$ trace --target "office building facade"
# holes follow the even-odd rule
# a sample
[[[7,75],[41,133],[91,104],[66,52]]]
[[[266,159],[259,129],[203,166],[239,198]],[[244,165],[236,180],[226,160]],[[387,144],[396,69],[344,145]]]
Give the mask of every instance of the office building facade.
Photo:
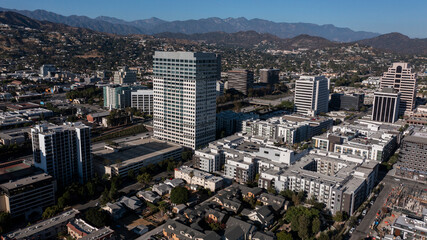
[[[301,76],[296,82],[295,90],[294,103],[295,107],[294,111],[299,114],[310,115],[315,114],[324,113],[328,112],[329,92],[328,84],[328,80],[323,76]]]
[[[262,83],[268,84],[272,86],[275,84],[277,84],[279,81],[279,76],[280,70],[278,69],[260,69],[259,72],[260,77],[259,82]]]
[[[401,95],[400,93],[395,91],[391,88],[383,88],[381,92],[374,92],[374,98],[372,114],[372,120],[375,121],[393,123],[398,120],[399,114],[400,99]]]
[[[154,55],[153,71],[154,109],[153,123],[154,137],[164,140],[177,143],[183,146],[195,149],[200,146],[206,145],[215,139],[216,127],[216,81],[220,79],[220,58],[217,54],[211,53],[175,52],[162,52],[156,51]]]
[[[122,66],[124,67],[119,67],[118,71],[115,71],[114,74],[114,84],[132,84],[136,82],[136,72],[131,70],[126,66]]]
[[[80,122],[66,123],[60,126],[53,125],[38,125],[31,129],[34,165],[55,178],[59,186],[66,186],[77,181],[81,183],[85,183],[91,179],[93,171],[91,151],[90,132],[89,127]]]
[[[228,71],[228,89],[234,89],[246,95],[248,94],[249,89],[253,87],[254,75],[255,74],[251,71],[243,69],[234,69],[230,71]]]
[[[153,90],[138,90],[134,92],[131,92],[131,107],[136,108],[141,111],[148,114],[153,114],[153,94],[154,96]]]
[[[393,66],[389,67],[387,72],[385,72],[381,78],[380,83],[380,88],[382,89],[387,87],[392,88],[396,90],[401,94],[400,98],[399,111],[399,115],[403,115],[407,111],[411,111],[415,108],[416,83],[416,74],[413,69],[408,66],[408,63],[393,63]]]
[[[117,85],[113,85],[109,86],[105,86],[103,89],[104,102],[104,106],[105,108],[114,109],[120,109],[128,107],[132,106],[131,105],[131,91],[130,87],[126,86],[124,87]]]

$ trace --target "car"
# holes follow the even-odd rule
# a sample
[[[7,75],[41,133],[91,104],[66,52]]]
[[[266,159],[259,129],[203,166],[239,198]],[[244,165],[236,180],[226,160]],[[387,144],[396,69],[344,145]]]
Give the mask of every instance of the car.
[[[365,216],[367,214],[367,210],[365,208],[362,212],[362,216]]]
[[[400,181],[400,179],[396,178],[393,179],[396,181]]]
[[[355,229],[356,228],[352,227],[349,232],[351,235],[354,231]]]
[[[370,203],[371,207],[374,203],[374,201],[371,201]]]

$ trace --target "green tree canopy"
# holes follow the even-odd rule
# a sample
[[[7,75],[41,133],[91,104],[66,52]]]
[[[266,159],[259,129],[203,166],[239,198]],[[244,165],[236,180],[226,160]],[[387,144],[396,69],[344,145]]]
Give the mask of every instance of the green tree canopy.
[[[172,203],[178,204],[182,204],[187,202],[189,197],[189,193],[187,188],[179,186],[172,189],[170,197]]]

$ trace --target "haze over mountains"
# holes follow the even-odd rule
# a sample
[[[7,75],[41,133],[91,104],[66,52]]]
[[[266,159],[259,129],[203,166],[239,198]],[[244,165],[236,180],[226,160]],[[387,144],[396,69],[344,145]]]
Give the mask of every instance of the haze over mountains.
[[[243,31],[255,31],[259,33],[269,33],[277,36],[281,38],[291,38],[303,34],[322,37],[332,41],[343,42],[350,42],[375,37],[381,34],[371,32],[359,31],[354,31],[348,28],[341,28],[330,24],[324,25],[320,25],[308,23],[278,23],[261,19],[231,18],[222,19],[213,17],[204,19],[180,21],[166,21],[156,18],[132,21],[126,21],[115,18],[103,16],[94,19],[84,16],[75,16],[77,15],[65,16],[43,10],[36,10],[34,11],[0,8],[0,11],[14,11],[34,19],[66,24],[71,26],[87,28],[97,31],[124,35],[131,34],[154,34],[166,32],[190,34],[201,33],[218,32],[233,33]]]

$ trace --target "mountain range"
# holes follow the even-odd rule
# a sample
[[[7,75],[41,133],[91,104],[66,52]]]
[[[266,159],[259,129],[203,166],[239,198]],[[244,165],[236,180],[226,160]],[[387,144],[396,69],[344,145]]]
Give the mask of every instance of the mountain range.
[[[338,47],[350,44],[357,44],[365,46],[370,46],[377,49],[402,54],[406,54],[427,55],[427,39],[412,39],[400,33],[391,33],[378,36],[369,39],[365,39],[349,43],[342,43],[336,42],[320,37],[303,34],[292,38],[281,38],[272,34],[266,33],[259,33],[255,31],[242,31],[233,33],[219,32],[200,33],[190,34],[165,32],[152,35],[157,38],[180,39],[203,42],[211,44],[215,44],[227,46],[240,47],[245,47],[250,48],[256,46],[266,49],[280,49],[289,50],[301,48],[315,49],[319,49],[327,47]],[[97,32],[86,28],[71,27],[65,24],[58,24],[43,20],[44,21],[35,20],[15,12],[0,12],[0,23],[8,24],[38,29],[43,29],[53,31],[62,31],[60,30],[72,31],[76,33],[95,33]],[[157,19],[153,19],[153,21],[162,21]]]
[[[314,36],[322,37],[331,41],[342,42],[350,42],[375,37],[381,35],[377,33],[361,31],[354,31],[348,28],[337,27],[330,24],[324,25],[320,25],[308,23],[287,23],[283,22],[279,23],[261,19],[231,18],[222,19],[214,17],[210,18],[196,20],[174,21],[167,21],[156,18],[151,18],[142,20],[128,21],[111,17],[101,16],[94,19],[84,16],[75,16],[77,15],[66,16],[43,10],[36,10],[32,11],[0,8],[0,11],[12,11],[17,12],[31,18],[38,20],[65,24],[70,26],[86,28],[102,32],[124,35],[133,34],[147,34],[151,35],[165,32],[189,34],[198,34],[214,32],[219,32],[232,33],[244,31],[255,31],[259,33],[267,33],[275,35],[281,38],[291,38],[303,34]]]

